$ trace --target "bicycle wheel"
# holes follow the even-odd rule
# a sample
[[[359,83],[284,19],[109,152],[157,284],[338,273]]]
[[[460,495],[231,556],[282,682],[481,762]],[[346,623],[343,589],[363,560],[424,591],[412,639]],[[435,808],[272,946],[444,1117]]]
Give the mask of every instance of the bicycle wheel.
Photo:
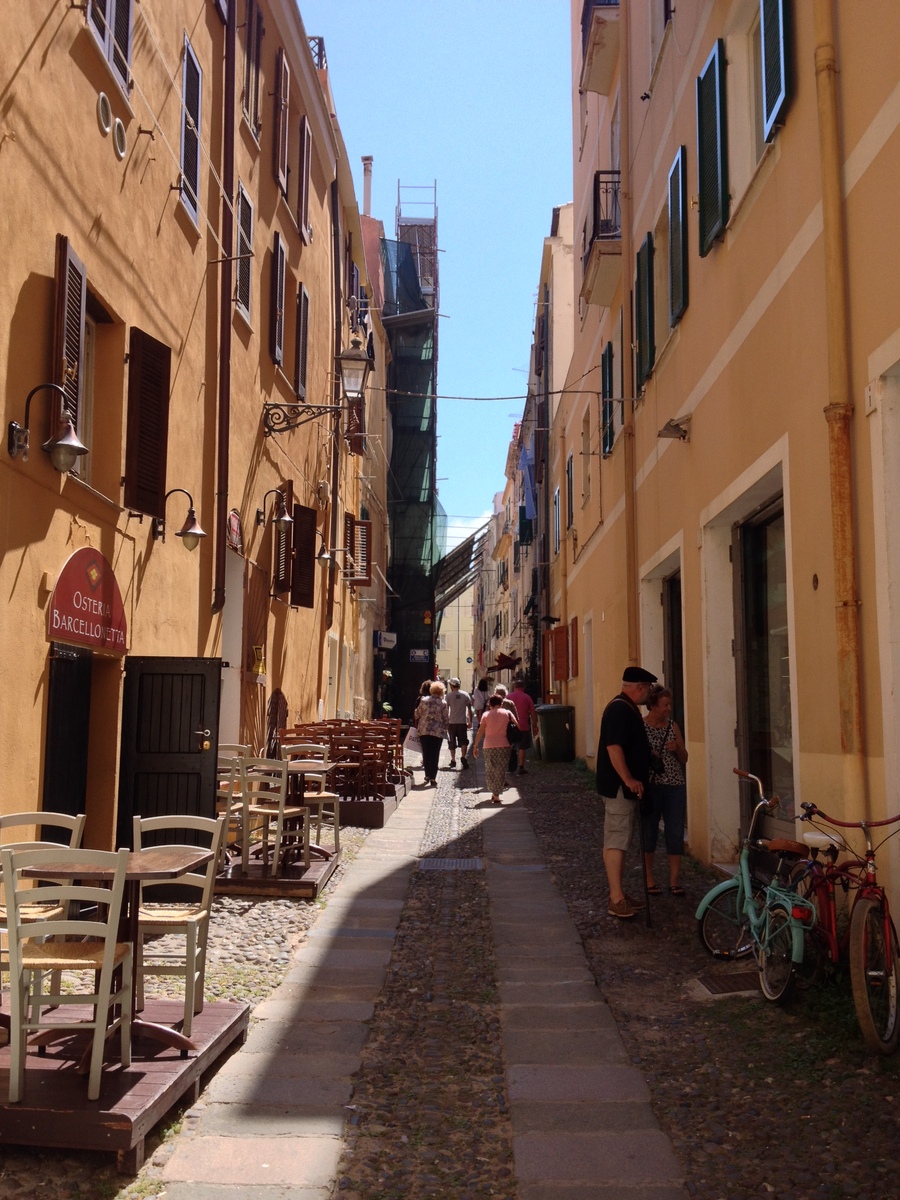
[[[698,922],[698,934],[702,945],[711,955],[733,958],[743,958],[753,950],[754,942],[742,904],[743,890],[735,880],[734,887],[722,892],[713,899]]]
[[[782,908],[772,908],[768,910],[763,939],[760,945],[758,959],[760,988],[764,996],[770,1001],[784,1003],[792,992],[795,980],[792,957],[793,935],[790,915]]]
[[[885,936],[885,916],[882,902],[874,898],[861,897],[854,907],[850,928],[849,957],[853,996],[859,1024],[868,1049],[884,1054],[892,1053],[897,1047],[900,1030],[898,1003],[900,976],[897,937],[892,921],[888,920],[891,941],[890,952],[890,970],[887,965],[888,951]]]

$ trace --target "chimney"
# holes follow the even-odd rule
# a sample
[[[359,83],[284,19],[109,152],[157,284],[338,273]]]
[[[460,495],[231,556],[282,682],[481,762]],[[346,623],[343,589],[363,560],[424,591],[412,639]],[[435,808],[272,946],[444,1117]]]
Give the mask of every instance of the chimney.
[[[363,214],[367,217],[371,215],[371,193],[373,156],[369,155],[364,155],[362,159],[364,174],[363,199]]]

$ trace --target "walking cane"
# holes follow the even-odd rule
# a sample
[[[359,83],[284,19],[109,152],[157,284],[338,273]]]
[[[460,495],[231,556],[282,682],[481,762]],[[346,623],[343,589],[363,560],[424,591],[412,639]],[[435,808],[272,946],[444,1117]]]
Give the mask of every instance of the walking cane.
[[[641,799],[638,803],[638,818],[635,823],[637,830],[639,860],[643,882],[646,920],[646,928],[652,928],[650,905],[649,887],[643,849],[643,842],[640,807],[644,799]]]

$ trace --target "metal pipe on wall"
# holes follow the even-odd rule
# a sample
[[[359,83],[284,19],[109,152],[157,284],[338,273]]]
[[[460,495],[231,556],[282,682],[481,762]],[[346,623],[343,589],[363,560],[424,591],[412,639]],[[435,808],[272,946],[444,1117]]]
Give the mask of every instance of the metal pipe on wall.
[[[625,397],[635,397],[632,334],[633,322],[631,278],[633,248],[632,237],[633,208],[631,195],[630,142],[630,77],[629,44],[630,24],[628,3],[620,6],[621,40],[620,69],[621,78],[620,95],[621,112],[620,165],[622,240],[622,289],[623,303],[622,390]],[[634,665],[639,661],[638,628],[638,581],[636,487],[636,456],[633,400],[623,405],[625,537],[626,541],[626,610],[628,663]]]
[[[838,689],[844,796],[861,798],[864,816],[871,817],[863,737],[859,608],[856,563],[851,426],[853,413],[850,379],[847,256],[836,68],[833,0],[815,0],[815,61],[823,216],[823,244],[825,264],[825,305],[829,402],[824,411],[828,427],[838,672]]]

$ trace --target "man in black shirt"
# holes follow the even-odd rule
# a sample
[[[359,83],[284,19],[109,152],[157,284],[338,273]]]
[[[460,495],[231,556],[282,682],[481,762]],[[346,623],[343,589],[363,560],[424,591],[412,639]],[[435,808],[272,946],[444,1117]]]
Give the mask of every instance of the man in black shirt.
[[[605,813],[603,858],[610,889],[609,914],[619,918],[629,918],[646,905],[641,901],[627,896],[623,891],[622,882],[625,854],[630,844],[636,815],[645,788],[649,782],[650,748],[638,706],[645,703],[656,677],[641,667],[631,666],[623,672],[622,691],[606,706],[601,719],[596,771],[597,789],[604,801]]]

